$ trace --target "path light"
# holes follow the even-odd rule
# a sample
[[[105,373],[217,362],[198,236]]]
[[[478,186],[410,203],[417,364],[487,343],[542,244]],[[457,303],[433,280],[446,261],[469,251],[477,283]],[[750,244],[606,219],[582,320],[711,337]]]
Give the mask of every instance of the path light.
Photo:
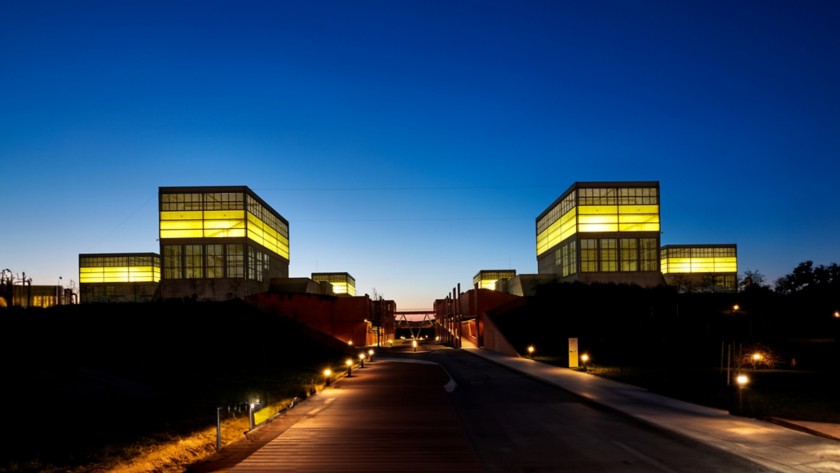
[[[535,350],[535,348],[533,345],[529,345],[527,348],[528,355],[533,358],[533,354]]]
[[[415,339],[412,343],[413,351],[416,352],[417,350],[417,342]]]
[[[840,311],[836,311],[838,310],[834,311],[833,316],[835,318],[840,318]]]
[[[358,356],[360,360],[360,368],[364,368],[365,354],[363,351],[361,354],[360,352]]]
[[[373,362],[374,351],[372,348],[368,350],[368,354],[369,362]]]
[[[345,365],[346,365],[348,370],[347,375],[347,377],[351,377],[352,376],[352,372],[353,360],[349,358],[345,361]]]
[[[331,383],[331,377],[332,373],[331,369],[328,368],[323,371],[323,374],[325,378],[325,385],[330,387]]]
[[[587,363],[589,360],[589,355],[585,353],[581,355],[582,367],[583,371],[586,371],[587,369]]]
[[[734,304],[732,308],[733,312],[738,312],[736,311],[740,310],[740,306],[738,304]]]
[[[752,358],[753,368],[754,370],[761,361],[763,357],[762,353],[757,352],[752,355]]]
[[[743,374],[738,374],[736,378],[736,382],[738,386],[738,412],[743,414],[743,405],[742,401],[743,397],[743,390],[748,383],[749,383],[749,379],[747,375]]]

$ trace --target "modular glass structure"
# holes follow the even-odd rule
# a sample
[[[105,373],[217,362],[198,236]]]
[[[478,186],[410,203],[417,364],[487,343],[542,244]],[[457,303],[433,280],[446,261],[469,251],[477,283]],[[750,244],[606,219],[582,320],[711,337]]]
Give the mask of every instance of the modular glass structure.
[[[287,221],[246,186],[224,186],[220,187],[160,187],[159,192],[159,231],[163,269],[162,281],[164,297],[190,297],[204,299],[224,299],[266,290],[270,278],[288,278],[289,254],[289,225]]]
[[[679,287],[681,291],[730,292],[737,290],[737,246],[733,244],[704,244],[702,245],[667,245],[662,247],[660,251],[661,263],[661,270],[667,284]]]
[[[473,281],[474,287],[482,289],[489,289],[496,290],[496,285],[497,281],[512,278],[516,276],[516,270],[481,270],[474,276]]]
[[[156,293],[161,276],[161,264],[160,255],[153,253],[117,253],[113,254],[79,254],[79,263],[80,302],[138,302],[151,300]]]
[[[312,273],[311,278],[317,282],[326,282],[330,283],[335,294],[344,294],[352,296],[356,295],[355,279],[348,273],[344,272],[340,272],[338,273]]]
[[[576,182],[536,218],[536,248],[539,274],[556,274],[563,278],[591,281],[637,283],[643,285],[654,285],[659,283],[660,200],[659,183],[654,181],[640,182]]]

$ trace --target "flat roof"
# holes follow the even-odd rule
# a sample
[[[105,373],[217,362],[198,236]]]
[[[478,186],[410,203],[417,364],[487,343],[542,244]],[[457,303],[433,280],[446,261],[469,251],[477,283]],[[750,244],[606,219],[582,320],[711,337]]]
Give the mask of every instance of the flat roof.
[[[204,193],[227,192],[241,192],[247,194],[258,202],[273,214],[284,222],[288,226],[289,222],[278,212],[247,186],[243,185],[236,185],[234,186],[164,186],[160,187],[158,192],[159,196],[163,194],[182,193]]]
[[[565,191],[538,215],[535,220],[538,221],[572,192],[578,189],[587,188],[623,188],[646,187],[654,187],[658,189],[660,185],[659,181],[576,181],[571,185]]]
[[[132,252],[130,253],[80,253],[78,257],[133,257],[150,256],[160,258],[160,256],[158,253],[148,252]]]

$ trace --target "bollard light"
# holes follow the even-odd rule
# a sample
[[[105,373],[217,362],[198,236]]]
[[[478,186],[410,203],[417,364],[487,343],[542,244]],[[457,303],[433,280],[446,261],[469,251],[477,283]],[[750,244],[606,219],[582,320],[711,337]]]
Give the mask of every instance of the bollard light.
[[[745,387],[749,382],[748,376],[744,374],[738,374],[736,377],[736,382],[738,386],[738,408],[739,414],[743,414],[743,391]]]
[[[327,386],[331,386],[331,377],[332,373],[331,369],[328,368],[323,371],[323,374],[325,378],[325,385]]]
[[[374,350],[369,348],[368,353],[369,362],[373,362]]]
[[[346,365],[348,370],[347,373],[347,377],[351,377],[352,376],[352,372],[353,360],[349,358],[345,361],[345,365]]]
[[[528,355],[533,358],[533,354],[535,350],[535,348],[533,345],[529,345],[527,348]]]
[[[417,342],[415,339],[412,343],[413,351],[416,352],[417,350]]]
[[[358,356],[360,361],[360,368],[364,368],[365,355],[364,353],[360,353]]]
[[[582,367],[583,371],[586,371],[587,369],[587,363],[589,360],[589,355],[585,353],[581,355]]]

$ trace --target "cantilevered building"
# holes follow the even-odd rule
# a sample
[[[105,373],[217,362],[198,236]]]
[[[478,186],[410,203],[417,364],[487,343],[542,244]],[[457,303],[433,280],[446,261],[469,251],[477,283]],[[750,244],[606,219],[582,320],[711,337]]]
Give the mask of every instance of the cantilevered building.
[[[659,183],[655,181],[639,182],[576,182],[536,218],[536,245],[539,274],[553,274],[563,281],[572,281],[639,284],[646,287],[658,285],[662,278],[659,266],[660,214]]]
[[[356,291],[355,280],[348,272],[327,273],[323,272],[321,273],[312,273],[311,276],[312,280],[321,283],[329,283],[332,287],[333,293],[337,295],[343,295],[356,296]]]
[[[108,253],[104,254],[79,254],[79,263],[80,303],[105,302],[147,302],[152,300],[156,297],[161,277],[161,268],[160,255],[153,253]]]
[[[497,282],[501,280],[507,280],[516,276],[516,270],[481,270],[473,277],[473,284],[475,288],[498,290],[497,286]]]
[[[683,292],[735,292],[737,288],[737,248],[735,244],[700,244],[698,245],[667,245],[662,247],[660,251],[661,259],[661,270],[667,284],[678,288]]]
[[[271,278],[287,278],[289,271],[289,222],[246,186],[222,186],[218,187],[163,187],[159,188],[160,243],[162,263],[161,295],[163,299],[180,298],[191,298],[199,300],[221,300],[244,297],[250,294],[267,291]]]

